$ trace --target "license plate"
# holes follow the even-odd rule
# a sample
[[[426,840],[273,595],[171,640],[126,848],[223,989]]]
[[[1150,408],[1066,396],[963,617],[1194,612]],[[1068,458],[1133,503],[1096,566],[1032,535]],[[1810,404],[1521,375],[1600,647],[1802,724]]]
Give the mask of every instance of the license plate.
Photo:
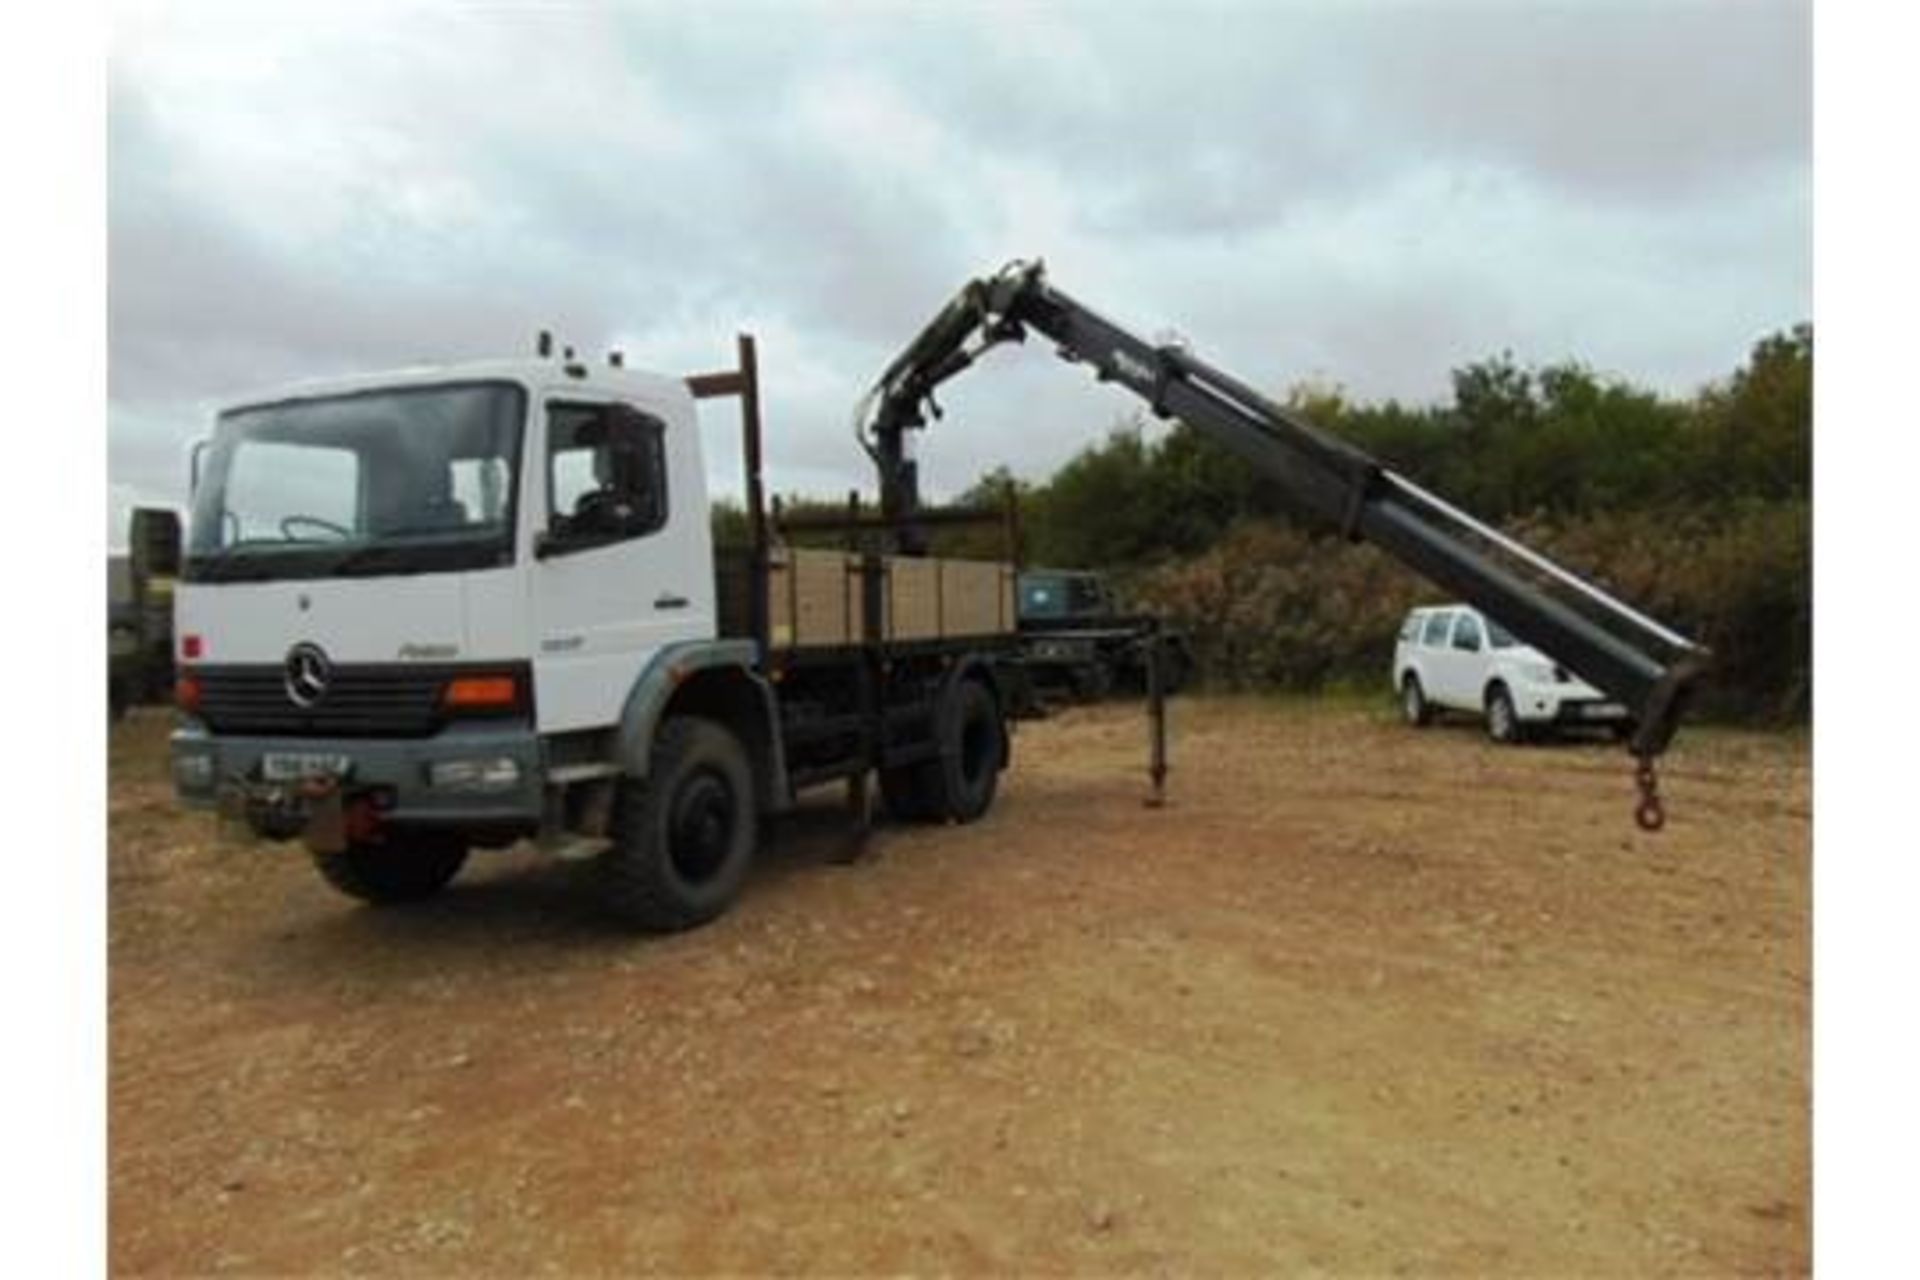
[[[1624,713],[1624,708],[1614,704],[1593,704],[1585,706],[1580,709],[1582,715],[1588,719],[1613,719],[1620,718]]]
[[[319,776],[344,776],[352,763],[347,755],[335,753],[292,752],[272,752],[262,755],[260,765],[262,778],[269,781],[289,782]]]

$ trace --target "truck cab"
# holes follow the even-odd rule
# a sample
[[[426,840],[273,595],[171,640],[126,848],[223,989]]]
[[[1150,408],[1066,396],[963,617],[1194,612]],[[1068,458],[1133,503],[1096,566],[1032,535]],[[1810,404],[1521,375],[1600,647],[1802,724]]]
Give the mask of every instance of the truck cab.
[[[172,740],[175,788],[188,804],[223,805],[265,836],[312,835],[316,810],[308,791],[351,792],[366,801],[330,824],[357,828],[323,844],[344,846],[370,831],[443,844],[512,840],[542,827],[550,773],[571,754],[602,759],[642,673],[666,651],[715,641],[715,611],[707,500],[693,398],[681,380],[545,360],[479,364],[312,384],[249,398],[220,413],[195,489],[175,622],[182,721]]]
[[[539,737],[612,726],[639,671],[665,646],[715,635],[707,505],[692,399],[682,382],[620,371],[568,377],[552,361],[481,365],[310,386],[245,401],[221,413],[194,500],[176,615],[178,658],[191,680],[182,707],[193,717],[175,736],[175,776],[184,798],[210,801],[220,776],[257,771],[293,778],[327,756],[349,755],[357,773],[385,784],[391,822],[466,812],[510,828],[537,822]]]

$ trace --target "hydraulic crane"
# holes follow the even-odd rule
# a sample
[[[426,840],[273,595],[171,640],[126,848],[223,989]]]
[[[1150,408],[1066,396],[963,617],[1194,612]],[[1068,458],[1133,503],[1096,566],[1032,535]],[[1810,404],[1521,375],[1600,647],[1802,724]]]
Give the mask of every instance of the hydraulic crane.
[[[1668,746],[1709,655],[1706,649],[1444,500],[1177,345],[1149,343],[1051,285],[1040,261],[1012,263],[998,273],[968,282],[892,362],[856,410],[855,432],[878,468],[881,507],[903,554],[925,553],[925,531],[914,521],[921,502],[909,434],[941,415],[932,393],[996,345],[1023,341],[1030,328],[1053,340],[1062,359],[1091,366],[1098,380],[1115,382],[1144,399],[1156,417],[1178,419],[1216,439],[1272,480],[1293,510],[1332,523],[1346,538],[1371,542],[1483,612],[1627,707],[1636,725],[1627,746],[1637,760],[1638,823],[1651,831],[1664,823],[1652,763]]]

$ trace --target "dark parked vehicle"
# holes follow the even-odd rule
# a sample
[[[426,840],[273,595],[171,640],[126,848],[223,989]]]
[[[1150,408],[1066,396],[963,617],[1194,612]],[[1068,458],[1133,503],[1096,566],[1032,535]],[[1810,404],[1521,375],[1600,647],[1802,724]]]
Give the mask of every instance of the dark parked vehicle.
[[[1077,570],[1040,569],[1023,572],[1019,577],[1018,620],[1022,649],[1031,678],[1042,689],[1067,692],[1081,700],[1095,700],[1116,689],[1146,690],[1148,647],[1152,636],[1160,635],[1164,689],[1174,693],[1189,680],[1194,666],[1184,637],[1159,630],[1155,618],[1123,611],[1105,579],[1099,573]]]
[[[173,642],[173,583],[179,571],[181,548],[181,522],[176,512],[155,508],[135,508],[130,518],[128,555],[108,558],[109,706],[111,719],[119,719],[130,706],[171,700],[174,671]]]

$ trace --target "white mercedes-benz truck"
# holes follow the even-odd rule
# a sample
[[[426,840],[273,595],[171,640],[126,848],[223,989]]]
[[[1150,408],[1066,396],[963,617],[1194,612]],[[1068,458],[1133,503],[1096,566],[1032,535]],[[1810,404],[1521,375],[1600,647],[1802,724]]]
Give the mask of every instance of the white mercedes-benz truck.
[[[1565,665],[1627,710],[1642,827],[1665,822],[1654,773],[1709,655],[1698,645],[1485,525],[1178,346],[1147,342],[1053,287],[1036,261],[967,283],[885,370],[856,415],[857,436],[878,469],[879,508],[783,518],[763,502],[758,388],[753,343],[743,335],[736,369],[678,379],[554,356],[543,334],[540,359],[431,369],[301,387],[249,399],[221,413],[197,482],[176,602],[175,788],[188,802],[218,807],[268,838],[304,839],[325,878],[346,893],[378,903],[425,898],[455,875],[472,849],[532,838],[561,857],[591,859],[613,910],[647,929],[685,928],[716,917],[739,893],[764,814],[788,807],[803,788],[842,780],[860,828],[870,813],[869,777],[897,819],[970,822],[988,810],[1009,757],[1009,721],[1034,709],[1018,647],[1014,512],[923,508],[910,440],[939,415],[933,392],[996,346],[1040,334],[1064,357],[1219,441],[1264,476],[1288,510],[1381,548]],[[695,401],[739,396],[746,477],[747,545],[715,551]],[[931,557],[935,525],[1000,520],[1008,551],[999,561]],[[1154,799],[1166,774],[1158,658],[1149,660]],[[789,546],[787,533],[842,536],[839,545]]]
[[[472,850],[530,838],[561,857],[594,861],[609,906],[644,929],[683,929],[719,915],[741,890],[762,815],[787,807],[801,788],[844,779],[864,819],[871,775],[896,818],[970,822],[989,808],[1008,757],[1008,718],[1022,708],[1011,564],[881,553],[879,518],[851,510],[843,549],[787,547],[762,504],[757,380],[751,338],[741,338],[739,368],[680,380],[561,356],[430,369],[312,384],[251,398],[224,411],[199,459],[176,619],[179,724],[171,740],[175,789],[187,803],[216,808],[266,839],[304,839],[322,876],[343,892],[374,903],[423,899],[451,880]],[[715,553],[695,400],[737,394],[742,402],[753,545]]]

